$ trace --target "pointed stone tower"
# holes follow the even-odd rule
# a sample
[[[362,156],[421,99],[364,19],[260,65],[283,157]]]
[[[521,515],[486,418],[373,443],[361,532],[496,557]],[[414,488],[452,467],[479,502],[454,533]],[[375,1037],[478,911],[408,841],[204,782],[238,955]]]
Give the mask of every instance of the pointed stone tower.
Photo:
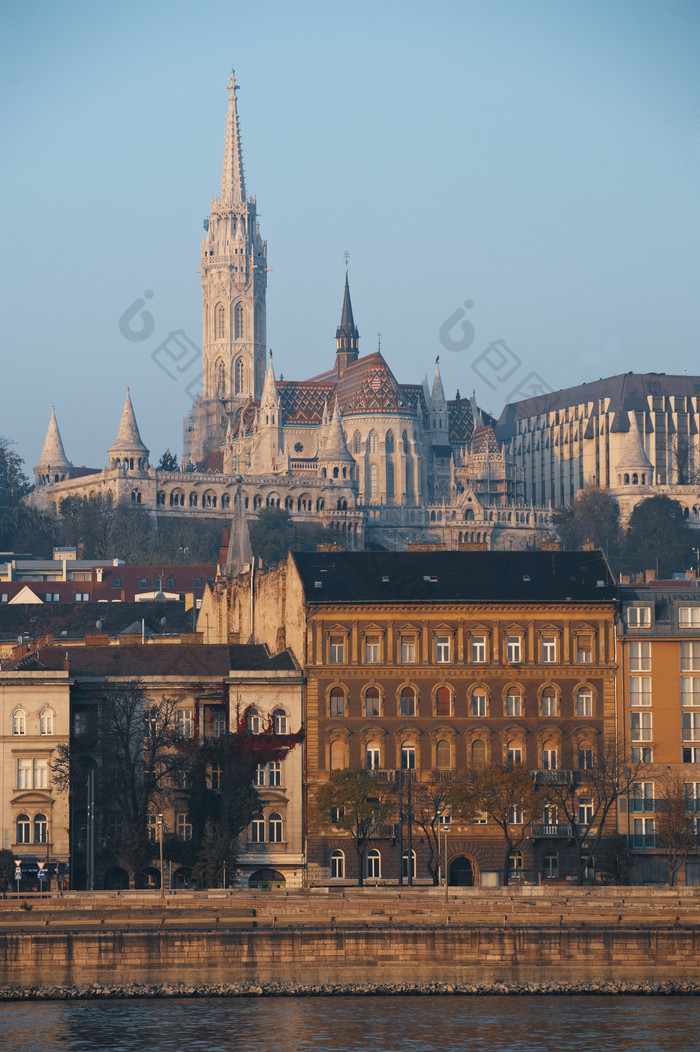
[[[240,571],[243,566],[252,562],[252,550],[246,514],[244,509],[240,483],[240,476],[238,476],[238,483],[234,498],[232,518],[229,533],[229,541],[226,562],[223,571],[225,576],[233,577]]]
[[[262,474],[278,473],[282,468],[283,431],[280,420],[280,400],[275,378],[271,353],[265,378],[257,420],[258,440],[256,446],[258,458],[258,471]]]
[[[639,429],[636,413],[630,410],[629,414],[630,426],[624,444],[621,458],[615,465],[615,470],[618,475],[618,485],[624,486],[633,485],[652,485],[654,480],[654,469],[644,448]]]
[[[354,321],[349,288],[348,271],[346,265],[344,296],[340,323],[336,330],[336,366],[338,375],[342,375],[348,364],[357,360],[359,353],[359,333]]]
[[[439,360],[436,360],[435,372],[433,386],[430,398],[429,409],[431,440],[433,445],[449,445],[448,409],[439,368]]]
[[[70,477],[71,465],[66,456],[55,415],[55,410],[52,405],[50,421],[40,459],[34,467],[35,480],[37,486],[63,481]]]
[[[325,477],[338,480],[344,480],[346,485],[354,485],[355,479],[355,460],[348,448],[341,420],[339,406],[336,400],[332,417],[326,427],[325,441],[319,459]]]
[[[135,471],[147,471],[149,451],[141,439],[128,388],[118,432],[115,441],[108,452],[110,470]]]
[[[201,246],[201,277],[203,297],[203,392],[186,426],[186,455],[194,462],[222,444],[229,416],[246,402],[260,399],[265,374],[267,247],[260,235],[256,213],[256,199],[246,192],[236,94],[238,88],[233,71],[228,84],[229,99],[220,195],[211,199],[211,213],[205,222],[206,234]]]

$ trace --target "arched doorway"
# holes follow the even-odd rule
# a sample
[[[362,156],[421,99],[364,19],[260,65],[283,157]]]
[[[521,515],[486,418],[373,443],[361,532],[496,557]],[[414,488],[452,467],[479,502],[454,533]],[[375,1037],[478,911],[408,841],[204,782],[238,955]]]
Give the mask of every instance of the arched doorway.
[[[451,860],[449,865],[448,884],[451,886],[474,886],[474,871],[472,863],[469,859],[464,856],[459,856]]]
[[[251,874],[248,884],[249,888],[282,888],[286,886],[286,881],[284,876],[280,872],[268,867],[257,870]]]
[[[104,886],[105,890],[128,890],[129,886],[129,877],[125,870],[120,867],[113,867],[106,872],[104,880]]]

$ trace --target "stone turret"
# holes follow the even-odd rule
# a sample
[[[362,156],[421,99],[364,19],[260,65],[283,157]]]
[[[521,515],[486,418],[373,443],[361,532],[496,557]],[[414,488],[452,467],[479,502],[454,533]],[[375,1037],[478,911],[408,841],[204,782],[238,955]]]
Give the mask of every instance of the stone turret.
[[[71,465],[66,456],[55,415],[55,410],[52,405],[50,420],[41,456],[34,468],[35,479],[37,486],[63,481],[70,477]]]
[[[108,451],[110,470],[119,469],[125,471],[147,471],[149,451],[141,439],[128,388],[127,394],[117,435],[115,441]]]
[[[324,445],[319,457],[319,462],[326,477],[335,479],[354,480],[355,460],[348,448],[341,420],[340,412],[337,400],[336,400],[332,417],[327,426]]]
[[[653,485],[654,470],[644,448],[638,425],[636,413],[629,411],[630,426],[624,444],[621,459],[614,465],[618,478],[618,485]]]
[[[344,295],[340,323],[336,330],[336,365],[338,374],[342,375],[348,364],[357,360],[359,353],[359,332],[354,322],[349,287],[347,267],[346,269]]]

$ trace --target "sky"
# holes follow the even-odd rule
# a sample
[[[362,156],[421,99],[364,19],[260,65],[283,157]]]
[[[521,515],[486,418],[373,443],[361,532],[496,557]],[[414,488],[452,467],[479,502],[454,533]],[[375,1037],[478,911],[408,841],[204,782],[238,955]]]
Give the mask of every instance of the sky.
[[[247,188],[257,199],[262,234],[268,243],[267,333],[278,377],[305,379],[333,365],[347,250],[353,306],[363,354],[380,347],[399,382],[418,382],[439,363],[447,396],[476,394],[478,404],[497,417],[507,401],[629,370],[698,373],[700,247],[700,7],[695,0],[412,0],[341,3],[148,0],[96,3],[92,0],[4,0],[0,16],[0,129],[3,145],[0,258],[2,359],[0,434],[15,441],[29,471],[39,457],[53,404],[69,461],[101,468],[117,431],[127,386],[153,463],[167,447],[181,454],[183,420],[198,386],[201,340],[200,244],[202,223],[220,183],[230,68],[236,71]],[[181,375],[166,374],[159,347],[176,331],[190,348]],[[143,308],[153,317],[138,340],[124,316]]]

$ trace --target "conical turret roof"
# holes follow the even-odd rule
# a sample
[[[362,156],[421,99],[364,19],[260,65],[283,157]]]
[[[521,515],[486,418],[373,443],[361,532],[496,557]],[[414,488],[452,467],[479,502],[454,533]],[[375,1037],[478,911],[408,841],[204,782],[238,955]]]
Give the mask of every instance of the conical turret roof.
[[[55,410],[52,405],[50,420],[40,459],[34,469],[38,474],[45,473],[49,468],[58,473],[66,472],[70,469],[71,465],[66,456],[56,419]]]
[[[628,472],[632,471],[643,472],[653,472],[653,467],[644,449],[635,413],[629,411],[630,427],[624,443],[621,460],[615,464],[615,470]]]
[[[327,461],[354,463],[354,459],[348,448],[341,420],[340,412],[337,400],[336,400],[332,417],[327,427],[327,434],[323,452],[320,459]]]
[[[436,359],[435,373],[431,397],[431,408],[443,410],[445,406],[445,397],[439,367],[439,360]]]
[[[233,511],[229,535],[228,553],[224,572],[228,576],[235,576],[244,565],[252,562],[252,549],[247,519],[244,508],[240,485],[238,485],[234,496]]]
[[[123,454],[148,456],[149,451],[141,439],[130,396],[130,391],[127,387],[126,398],[118,431],[115,441],[109,451],[110,455],[119,455]]]

